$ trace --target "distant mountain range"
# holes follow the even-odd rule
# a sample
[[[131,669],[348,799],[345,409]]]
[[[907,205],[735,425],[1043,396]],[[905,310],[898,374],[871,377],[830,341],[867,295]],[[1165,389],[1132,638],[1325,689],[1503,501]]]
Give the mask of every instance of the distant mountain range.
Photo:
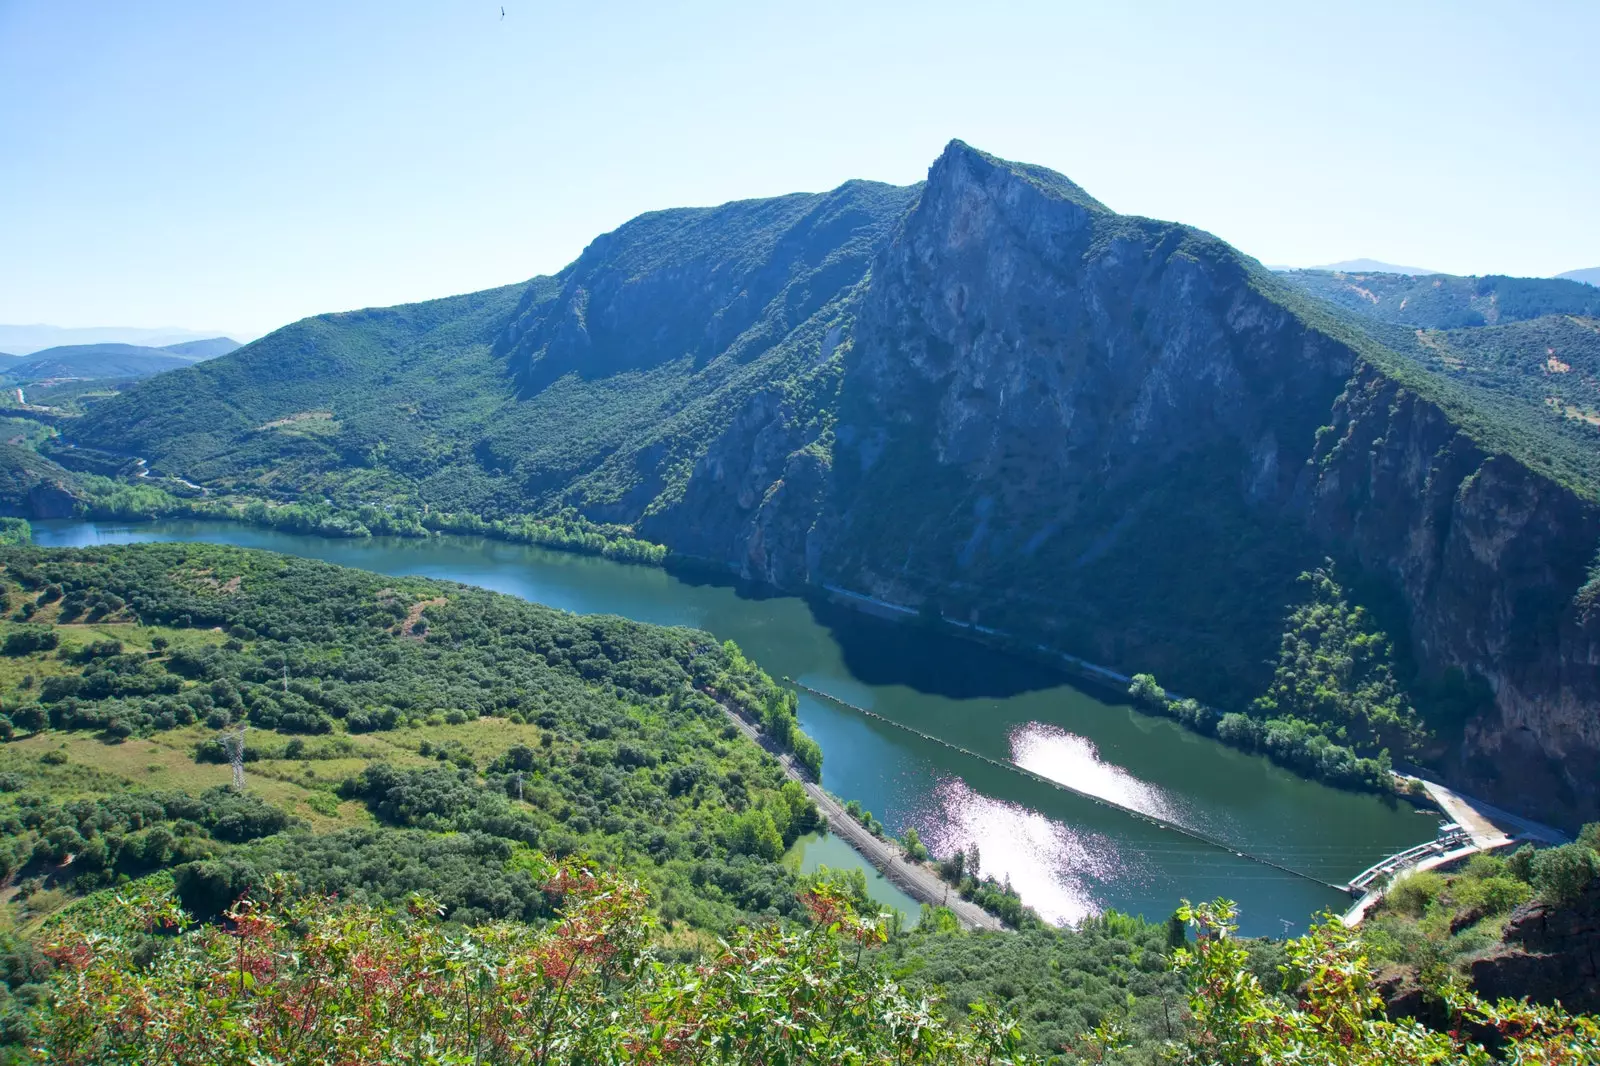
[[[20,356],[8,356],[0,364],[0,378],[12,384],[64,378],[83,379],[129,379],[149,377],[162,372],[187,366],[231,352],[240,347],[239,343],[225,336],[179,342],[162,348],[116,343],[58,346]]]
[[[1497,275],[1466,277],[1438,273],[1420,276],[1389,272],[1349,272],[1330,269],[1289,270],[1278,275],[1290,284],[1368,318],[1392,324],[1431,329],[1470,328],[1524,321],[1552,315],[1600,316],[1600,291],[1571,280],[1551,278],[1520,278]]]
[[[1332,271],[1350,273],[1385,273],[1416,276],[1433,275],[1441,272],[1432,269],[1392,264],[1368,258],[1358,258],[1307,268],[1305,269]]]
[[[106,344],[122,344],[153,348],[216,338],[223,334],[221,330],[202,331],[175,327],[150,328],[109,326],[103,327],[67,328],[43,324],[13,325],[0,324],[0,352],[25,355],[55,347]]]
[[[1388,274],[1418,277],[1444,274],[1444,272],[1425,268],[1398,265],[1367,258],[1359,258],[1303,268],[1271,264],[1268,269],[1281,273],[1298,270],[1361,274]],[[1572,280],[1600,287],[1600,266],[1563,272],[1554,277],[1559,280]]]

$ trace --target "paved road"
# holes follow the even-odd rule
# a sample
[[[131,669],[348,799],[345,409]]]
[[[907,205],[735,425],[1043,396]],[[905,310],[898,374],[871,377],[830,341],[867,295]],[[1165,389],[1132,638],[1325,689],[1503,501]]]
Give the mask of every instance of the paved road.
[[[846,812],[841,804],[814,781],[807,770],[796,762],[790,754],[777,748],[756,728],[724,706],[725,713],[740,731],[776,757],[789,777],[801,784],[818,808],[828,819],[830,831],[846,841],[890,881],[918,901],[948,907],[964,927],[998,931],[1006,929],[999,919],[951,891],[950,886],[924,865],[909,862],[899,846],[874,836]]]
[[[1486,848],[1500,846],[1517,839],[1534,840],[1544,844],[1564,844],[1570,839],[1558,830],[1499,809],[1472,797],[1463,795],[1440,784],[1424,779],[1423,784],[1430,796],[1450,818],[1468,830],[1479,844]]]

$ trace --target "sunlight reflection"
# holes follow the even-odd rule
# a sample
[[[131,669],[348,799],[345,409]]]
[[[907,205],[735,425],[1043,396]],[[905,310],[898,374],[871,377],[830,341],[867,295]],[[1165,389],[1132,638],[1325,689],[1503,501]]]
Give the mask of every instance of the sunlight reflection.
[[[1004,881],[1008,878],[1024,902],[1051,923],[1073,923],[1102,910],[1103,905],[1091,893],[1090,878],[1104,883],[1124,872],[1124,863],[1114,843],[1103,835],[1080,831],[1027,808],[979,794],[958,778],[948,777],[935,786],[932,798],[937,805],[937,816],[924,821],[931,826],[924,839],[936,855],[948,855],[974,844],[979,847],[982,872]]]
[[[1010,734],[1011,758],[1016,765],[1052,780],[1126,808],[1182,824],[1186,823],[1183,813],[1160,788],[1136,777],[1121,767],[1102,761],[1097,745],[1087,738],[1038,721],[1014,728]]]

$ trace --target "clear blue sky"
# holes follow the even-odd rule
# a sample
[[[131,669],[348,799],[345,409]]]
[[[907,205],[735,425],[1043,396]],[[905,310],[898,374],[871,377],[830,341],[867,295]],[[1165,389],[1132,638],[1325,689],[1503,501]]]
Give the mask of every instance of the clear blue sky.
[[[1545,275],[1600,264],[1600,3],[1120,4],[834,3],[544,4],[500,0],[133,3],[0,0],[0,323],[210,327],[255,335],[307,314],[466,292],[557,270],[596,235],[647,209],[827,188],[853,177],[915,182],[949,138],[1062,171],[1116,210],[1192,222],[1270,263],[1304,265],[1362,256],[1456,272]]]

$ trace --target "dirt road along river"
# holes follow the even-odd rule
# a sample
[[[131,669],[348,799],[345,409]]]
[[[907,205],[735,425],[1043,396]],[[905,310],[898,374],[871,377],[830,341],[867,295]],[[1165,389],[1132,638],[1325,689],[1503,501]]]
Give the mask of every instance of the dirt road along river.
[[[837,799],[823,789],[792,756],[769,741],[762,731],[725,706],[728,719],[743,733],[774,756],[790,778],[801,784],[817,807],[828,819],[830,831],[848,843],[887,879],[918,901],[949,908],[965,928],[1000,931],[1006,928],[998,918],[951,891],[951,887],[924,865],[910,861],[898,845],[875,836],[847,813]]]

